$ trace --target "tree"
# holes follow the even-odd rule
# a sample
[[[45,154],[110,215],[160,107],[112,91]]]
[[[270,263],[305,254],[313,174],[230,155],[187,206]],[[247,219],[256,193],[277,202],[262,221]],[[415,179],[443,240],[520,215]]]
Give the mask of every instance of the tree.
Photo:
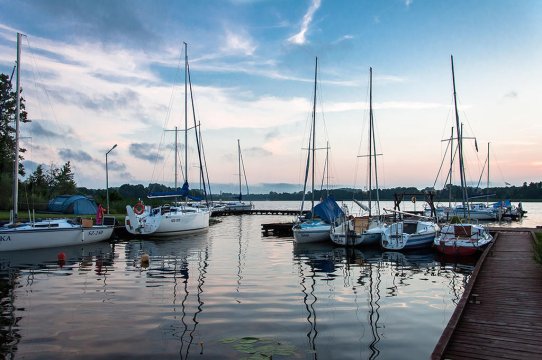
[[[47,174],[43,171],[43,165],[40,164],[32,174],[28,177],[27,181],[28,187],[31,193],[38,196],[48,196],[49,192],[49,182],[47,178]]]
[[[16,93],[12,88],[11,78],[4,74],[0,74],[0,203],[8,205],[11,201],[11,197],[13,173],[13,168],[15,153],[15,130],[16,108]],[[20,98],[20,122],[24,123],[28,122],[24,99]],[[21,176],[25,175],[24,167],[20,161],[18,172]],[[24,159],[22,155],[26,150],[20,147],[19,152],[20,152],[19,159],[22,160]]]
[[[11,78],[4,74],[0,74],[0,173],[5,174],[10,174],[13,168],[15,151],[15,130],[16,108],[16,93],[12,88]],[[21,96],[20,103],[20,122],[25,123],[29,122],[25,108],[25,101]],[[24,177],[25,173],[22,163],[19,164],[19,174]],[[19,148],[20,155],[19,159],[22,160],[24,159],[22,155],[27,149]]]
[[[57,176],[55,177],[54,184],[53,188],[55,193],[59,195],[62,194],[71,194],[75,193],[77,188],[76,183],[74,179],[74,174],[71,168],[70,161],[67,161],[57,172]]]

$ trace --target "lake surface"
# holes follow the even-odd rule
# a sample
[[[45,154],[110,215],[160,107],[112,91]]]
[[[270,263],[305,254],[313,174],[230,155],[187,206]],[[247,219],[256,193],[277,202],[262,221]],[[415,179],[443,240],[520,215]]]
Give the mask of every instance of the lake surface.
[[[404,254],[373,249],[345,249],[326,244],[295,245],[292,238],[262,237],[260,224],[292,221],[288,216],[243,215],[224,217],[206,233],[184,238],[161,240],[124,240],[111,244],[107,242],[81,247],[20,252],[0,253],[0,294],[2,305],[0,320],[0,354],[6,358],[40,359],[161,358],[236,359],[272,355],[273,359],[415,359],[428,358],[455,308],[474,266],[474,262],[457,263],[438,258],[431,250]],[[269,206],[292,208],[295,203],[259,202],[257,208]],[[57,254],[62,251],[67,255],[64,263],[57,261]],[[524,203],[530,217],[536,219],[529,203]],[[149,254],[149,263],[142,262],[142,254]]]

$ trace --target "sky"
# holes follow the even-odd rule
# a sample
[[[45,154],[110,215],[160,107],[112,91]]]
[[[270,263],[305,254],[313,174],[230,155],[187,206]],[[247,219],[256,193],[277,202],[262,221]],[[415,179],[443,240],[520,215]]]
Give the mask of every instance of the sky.
[[[473,1],[415,0],[206,0],[202,1],[166,0],[0,0],[0,73],[11,74],[16,60],[16,32],[24,34],[21,45],[21,82],[31,125],[21,125],[22,146],[27,148],[24,165],[31,172],[37,164],[60,166],[70,160],[78,186],[103,189],[106,185],[106,153],[116,144],[107,157],[109,187],[155,183],[174,185],[174,130],[184,130],[184,42],[187,46],[194,105],[188,107],[188,124],[193,127],[193,112],[200,127],[212,191],[235,191],[238,177],[237,139],[241,145],[244,166],[251,193],[302,190],[313,107],[315,63],[318,57],[316,109],[316,188],[324,182],[336,187],[368,188],[369,68],[373,69],[372,102],[377,152],[378,183],[381,188],[405,186],[442,188],[450,161],[446,149],[455,119],[450,58],[453,54],[459,119],[463,126],[466,171],[469,184],[486,184],[489,143],[489,186],[519,185],[542,181],[542,106],[542,1],[486,0]],[[198,182],[198,165],[194,129],[188,131],[188,178],[194,188]],[[178,131],[180,183],[184,175],[184,131]],[[455,167],[453,183],[459,178]]]

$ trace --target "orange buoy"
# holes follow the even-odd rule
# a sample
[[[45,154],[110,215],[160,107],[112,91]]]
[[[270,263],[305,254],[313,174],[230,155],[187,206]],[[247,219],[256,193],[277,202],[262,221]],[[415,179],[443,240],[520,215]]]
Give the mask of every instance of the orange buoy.
[[[57,254],[57,261],[59,266],[62,267],[65,263],[66,256],[65,253],[61,252]]]

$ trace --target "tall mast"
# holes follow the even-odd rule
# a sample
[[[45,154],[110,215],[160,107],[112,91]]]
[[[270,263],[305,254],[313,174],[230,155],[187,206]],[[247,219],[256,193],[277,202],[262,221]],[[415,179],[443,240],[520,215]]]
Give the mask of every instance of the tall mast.
[[[458,134],[459,165],[460,174],[462,193],[462,203],[465,216],[466,209],[468,205],[468,201],[467,197],[465,176],[464,171],[463,150],[462,137],[463,131],[462,126],[460,126],[457,104],[456,90],[454,69],[453,56],[451,56],[451,63],[453,86],[453,91],[455,114],[456,122],[456,126]]]
[[[453,165],[453,159],[454,155],[453,146],[453,139],[454,129],[453,126],[451,130],[450,145],[450,161],[449,180],[449,208],[451,208],[452,194],[452,185]]]
[[[21,63],[20,59],[21,53],[21,42],[22,34],[17,33],[17,39],[16,80],[16,110],[15,133],[15,147],[13,177],[13,192],[12,196],[13,200],[13,221],[16,222],[18,215],[18,180],[19,158],[19,135],[20,131],[19,127],[20,121],[20,69]]]
[[[374,164],[375,182],[376,196],[377,210],[379,217],[380,215],[379,192],[378,176],[377,157],[380,154],[377,154],[376,148],[375,131],[374,122],[374,118],[372,108],[372,68],[371,71],[371,109],[370,113],[372,132],[373,155],[374,159]]]
[[[177,165],[178,159],[178,130],[176,125],[174,132],[175,130],[175,150],[174,155],[175,153],[174,170],[174,183],[175,191],[178,187],[178,163]]]
[[[486,196],[486,205],[488,205],[489,192],[490,178],[490,156],[489,152],[490,144],[488,141],[487,150],[487,185],[486,192],[488,196],[487,198]]]
[[[243,200],[242,199],[242,195],[241,180],[241,153],[240,144],[240,140],[238,138],[238,162],[239,180],[239,201]]]
[[[372,98],[372,67],[370,67],[370,78],[369,106],[370,104],[369,113],[369,192],[368,196],[369,210],[369,216],[371,216],[372,210],[372,153],[373,131],[372,126],[373,128],[373,121]]]
[[[318,63],[318,59],[316,56],[315,69],[314,94],[313,105],[313,111],[312,118],[313,122],[312,127],[312,188],[311,211],[314,207],[315,193],[314,195],[315,189],[314,179],[315,177],[315,136],[316,114],[316,109],[317,87],[317,77]]]
[[[187,144],[188,140],[188,103],[188,62],[187,47],[187,43],[183,42],[185,49],[185,99],[184,97],[185,106],[185,154],[184,152],[185,157],[184,161],[185,169],[185,181],[188,182],[188,171],[187,152],[188,148]]]

